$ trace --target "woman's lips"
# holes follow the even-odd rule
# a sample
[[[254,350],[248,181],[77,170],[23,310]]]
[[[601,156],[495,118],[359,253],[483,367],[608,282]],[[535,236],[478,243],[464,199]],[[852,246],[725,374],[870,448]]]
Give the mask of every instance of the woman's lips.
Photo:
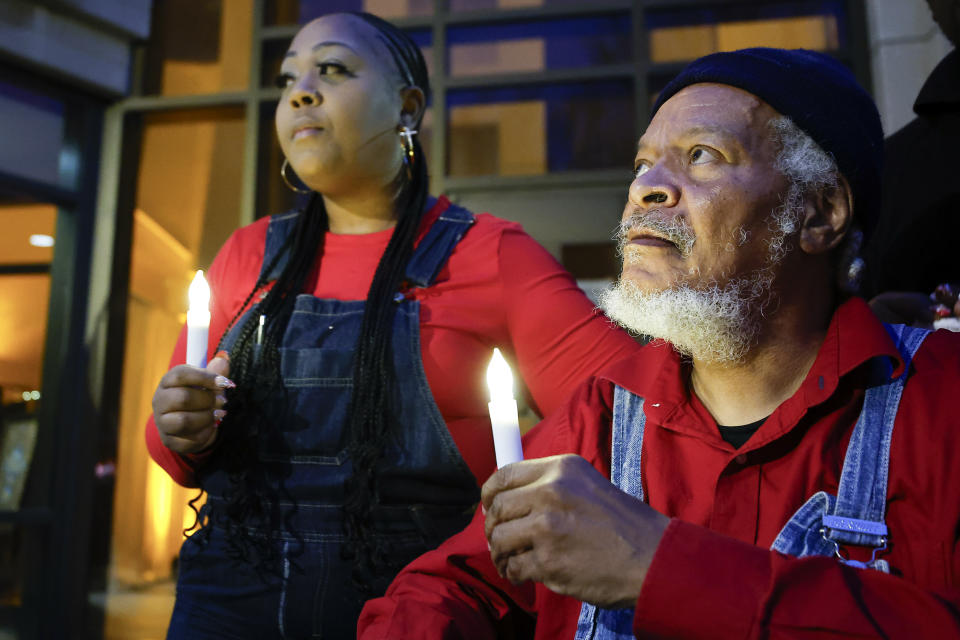
[[[305,126],[296,128],[291,139],[296,140],[320,134],[323,130],[322,127],[316,126]]]

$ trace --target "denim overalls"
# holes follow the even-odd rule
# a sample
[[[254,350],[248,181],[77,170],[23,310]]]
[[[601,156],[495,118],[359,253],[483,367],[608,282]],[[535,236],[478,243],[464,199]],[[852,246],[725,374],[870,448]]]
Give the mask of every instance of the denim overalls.
[[[799,557],[815,555],[838,557],[839,561],[852,566],[890,572],[887,562],[881,559],[866,563],[844,559],[840,552],[839,544],[872,547],[874,556],[885,547],[888,535],[884,519],[889,463],[889,450],[895,417],[912,358],[929,331],[898,325],[885,325],[905,362],[904,374],[890,381],[891,365],[885,357],[873,360],[875,384],[866,390],[863,407],[847,448],[836,498],[821,491],[813,495],[789,520],[771,546],[773,550]],[[611,470],[611,482],[623,491],[643,500],[644,495],[641,478],[641,454],[645,421],[643,410],[644,399],[616,385],[614,399]],[[603,609],[583,602],[574,640],[624,640],[634,638],[632,628],[635,609]]]
[[[343,485],[351,473],[351,461],[345,451],[349,439],[343,428],[351,393],[353,354],[366,302],[325,299],[300,294],[280,347],[282,373],[290,416],[259,450],[261,464],[277,464],[284,474],[281,508],[297,537],[282,529],[272,532],[282,559],[281,575],[260,578],[249,564],[233,562],[227,555],[222,527],[209,524],[209,538],[193,536],[182,544],[176,603],[168,638],[354,638],[362,601],[352,582],[352,563],[341,558]],[[379,468],[380,499],[373,516],[377,535],[386,540],[397,569],[467,525],[480,495],[475,478],[459,452],[428,387],[421,358],[418,302],[398,294],[392,337],[397,405],[403,430],[391,439]],[[440,216],[417,247],[406,269],[406,280],[414,287],[429,287],[474,219],[472,213],[453,205]],[[262,270],[281,250],[299,214],[274,215],[268,227]],[[217,511],[229,479],[224,471],[213,468],[202,475],[202,485],[208,496],[205,516]],[[394,576],[388,575],[367,576],[379,596]],[[273,280],[284,267],[285,255],[270,275]],[[233,330],[224,343],[227,351],[237,337]]]

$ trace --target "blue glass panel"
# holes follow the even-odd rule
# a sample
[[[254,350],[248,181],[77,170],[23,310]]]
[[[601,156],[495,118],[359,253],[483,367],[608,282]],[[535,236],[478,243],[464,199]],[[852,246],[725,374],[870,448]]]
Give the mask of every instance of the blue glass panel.
[[[330,13],[350,11],[366,11],[387,19],[391,18],[429,15],[433,14],[433,0],[266,0],[264,14],[265,24],[304,24],[317,17]]]
[[[632,58],[631,23],[628,14],[523,22],[451,27],[448,32],[449,66],[451,76],[518,71],[537,71],[545,69],[572,68],[629,62]]]
[[[0,171],[59,186],[74,187],[75,167],[70,166],[76,159],[75,153],[65,150],[64,139],[65,111],[62,103],[51,98],[10,84],[0,83],[0,150]]]
[[[451,90],[447,95],[450,112],[448,166],[449,175],[530,174],[560,171],[628,167],[632,161],[636,139],[633,90],[631,80],[612,80],[587,83],[505,88]],[[524,139],[518,142],[503,132],[523,132]],[[513,162],[519,155],[530,159],[526,164]],[[539,141],[540,148],[530,148],[531,140]]]
[[[671,62],[693,59],[712,52],[753,46],[798,47],[829,51],[835,51],[847,47],[849,26],[844,0],[796,0],[783,2],[755,3],[724,6],[650,10],[645,15],[651,62]]]

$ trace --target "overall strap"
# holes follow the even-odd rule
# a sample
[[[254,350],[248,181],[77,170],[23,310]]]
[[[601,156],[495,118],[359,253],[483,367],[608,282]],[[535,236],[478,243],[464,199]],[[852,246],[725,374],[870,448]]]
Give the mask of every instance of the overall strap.
[[[290,247],[288,240],[293,232],[299,216],[303,214],[299,211],[292,211],[271,216],[266,236],[263,260],[261,266],[260,279],[267,281],[273,281],[278,279],[290,258]]]
[[[456,245],[475,221],[474,214],[463,208],[452,204],[436,220],[418,245],[406,267],[405,276],[410,285],[421,288],[430,286],[449,257]],[[431,199],[428,207],[435,201]]]
[[[873,362],[873,379],[866,391],[863,406],[846,451],[837,497],[820,491],[811,496],[787,522],[771,546],[773,550],[798,557],[818,555],[835,556],[842,562],[851,566],[889,572],[889,564],[884,560],[875,559],[876,553],[886,547],[888,532],[885,520],[885,511],[889,471],[890,444],[897,411],[913,357],[929,331],[898,325],[885,325],[904,361],[904,373],[891,381],[892,365],[888,359],[876,358]],[[873,558],[868,562],[845,559],[840,550],[840,544],[873,547]]]
[[[902,325],[885,325],[904,361],[904,373],[893,380],[889,379],[892,367],[888,360],[883,359],[878,371],[887,382],[867,389],[864,405],[847,449],[834,508],[823,519],[827,538],[840,543],[879,547],[886,537],[885,512],[889,473],[889,453],[894,423],[911,362],[913,357],[929,331]]]
[[[641,457],[646,418],[643,409],[644,399],[615,384],[612,429],[611,466],[611,482],[621,490],[639,499],[644,500],[642,480]],[[632,629],[634,608],[612,609],[603,609],[587,603],[582,603],[575,640],[626,640],[634,638]]]

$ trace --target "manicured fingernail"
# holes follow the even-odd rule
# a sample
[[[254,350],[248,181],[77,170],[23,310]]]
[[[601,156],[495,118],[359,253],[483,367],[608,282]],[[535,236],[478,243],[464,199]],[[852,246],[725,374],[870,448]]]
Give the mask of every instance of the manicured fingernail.
[[[215,404],[218,408],[222,407],[226,404],[227,400],[224,394],[217,394],[215,398]]]
[[[933,311],[935,318],[944,318],[950,316],[952,312],[949,308],[944,305],[940,304],[935,307]]]
[[[214,355],[214,358],[221,358],[226,360],[229,361],[229,355],[227,351],[221,350]]]
[[[218,409],[213,411],[213,415],[215,419],[215,421],[219,422],[220,421],[224,418],[227,412],[222,409]]]
[[[231,389],[236,387],[235,383],[223,376],[218,375],[215,379],[215,385],[221,388],[229,388]]]

